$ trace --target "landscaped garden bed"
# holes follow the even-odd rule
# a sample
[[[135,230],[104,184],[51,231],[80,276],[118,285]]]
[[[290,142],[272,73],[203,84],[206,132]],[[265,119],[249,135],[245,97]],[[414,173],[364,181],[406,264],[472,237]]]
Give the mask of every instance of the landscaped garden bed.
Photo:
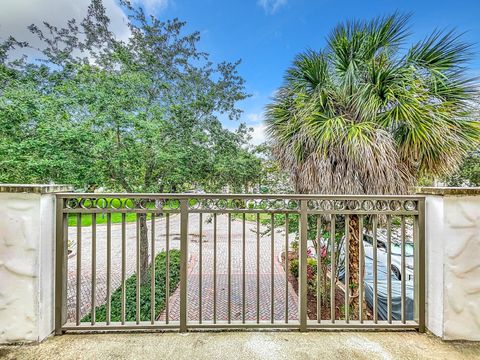
[[[157,318],[165,308],[166,270],[166,252],[160,252],[155,258],[155,312]],[[126,298],[125,321],[136,321],[136,303],[137,275],[134,274],[126,280]],[[176,250],[169,250],[169,279],[170,295],[174,292],[178,285],[180,280],[180,251]],[[150,320],[151,310],[151,283],[149,281],[140,287],[140,321],[145,321]],[[121,304],[122,288],[120,287],[112,293],[111,300],[111,322],[121,321]],[[96,307],[96,322],[102,322],[106,321],[106,304]],[[91,322],[91,314],[88,314],[82,318],[82,322]],[[148,269],[148,279],[150,279],[151,269],[150,265]]]

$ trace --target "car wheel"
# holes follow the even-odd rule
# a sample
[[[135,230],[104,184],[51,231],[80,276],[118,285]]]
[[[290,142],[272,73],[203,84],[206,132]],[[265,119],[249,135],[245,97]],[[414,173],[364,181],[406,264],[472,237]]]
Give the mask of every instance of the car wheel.
[[[399,269],[395,266],[391,265],[393,266],[391,268],[394,275],[398,280],[401,280],[401,273]]]

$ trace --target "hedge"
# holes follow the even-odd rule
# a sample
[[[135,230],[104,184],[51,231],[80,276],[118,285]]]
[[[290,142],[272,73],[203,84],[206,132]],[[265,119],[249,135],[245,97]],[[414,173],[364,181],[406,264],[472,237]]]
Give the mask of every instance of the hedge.
[[[155,313],[157,317],[164,309],[165,305],[166,273],[166,252],[161,252],[156,256],[155,261]],[[126,280],[126,321],[136,321],[136,274],[134,274]],[[177,287],[180,280],[180,251],[176,250],[170,250],[170,276],[169,280],[170,286],[170,295],[174,292]],[[140,321],[146,321],[150,320],[151,303],[150,302],[151,286],[150,282],[140,286]],[[122,289],[120,287],[112,293],[111,300],[111,322],[117,322],[121,321],[121,301]],[[96,306],[96,322],[106,322],[106,305]],[[82,322],[91,322],[91,313],[83,317]],[[148,267],[148,272],[150,280],[151,267]]]

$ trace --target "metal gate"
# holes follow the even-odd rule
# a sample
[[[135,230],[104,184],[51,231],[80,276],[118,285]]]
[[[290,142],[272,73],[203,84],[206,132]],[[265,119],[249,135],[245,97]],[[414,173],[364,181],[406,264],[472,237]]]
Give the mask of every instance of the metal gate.
[[[316,195],[132,194],[61,193],[57,196],[56,294],[56,334],[68,331],[174,329],[182,332],[194,329],[263,328],[308,330],[313,329],[425,329],[425,299],[424,198],[417,196],[338,196]]]

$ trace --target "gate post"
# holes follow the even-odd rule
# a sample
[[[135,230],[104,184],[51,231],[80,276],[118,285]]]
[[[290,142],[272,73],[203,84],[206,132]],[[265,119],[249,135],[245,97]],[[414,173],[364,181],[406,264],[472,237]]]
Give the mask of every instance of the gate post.
[[[0,343],[36,342],[41,341],[50,335],[56,328],[56,304],[62,306],[55,298],[55,278],[56,266],[55,262],[56,240],[60,238],[66,239],[63,226],[56,239],[56,230],[60,228],[60,223],[55,223],[56,217],[56,193],[73,190],[70,186],[56,185],[0,184],[0,265],[0,287],[2,295],[0,299]],[[66,317],[63,311],[63,317],[59,317],[59,325]],[[64,282],[61,282],[63,289],[65,289]],[[62,252],[67,250],[66,246]]]
[[[55,236],[55,335],[61,335],[63,332],[62,327],[66,321],[67,279],[67,269],[68,243],[68,222],[67,215],[63,213],[64,199],[58,196],[56,197]]]
[[[181,199],[180,202],[180,250],[181,254],[180,277],[180,332],[187,332],[187,278],[188,256],[188,199]]]
[[[308,229],[307,206],[307,200],[300,200],[300,231],[299,254],[299,313],[300,331],[304,333],[307,329],[307,294],[308,290],[307,285],[307,235]]]
[[[425,199],[418,200],[418,210],[419,214],[415,217],[414,224],[414,252],[415,250],[414,259],[414,268],[417,272],[414,277],[414,311],[414,319],[418,321],[419,327],[418,331],[424,333],[426,329],[425,320],[426,285],[425,256]]]

